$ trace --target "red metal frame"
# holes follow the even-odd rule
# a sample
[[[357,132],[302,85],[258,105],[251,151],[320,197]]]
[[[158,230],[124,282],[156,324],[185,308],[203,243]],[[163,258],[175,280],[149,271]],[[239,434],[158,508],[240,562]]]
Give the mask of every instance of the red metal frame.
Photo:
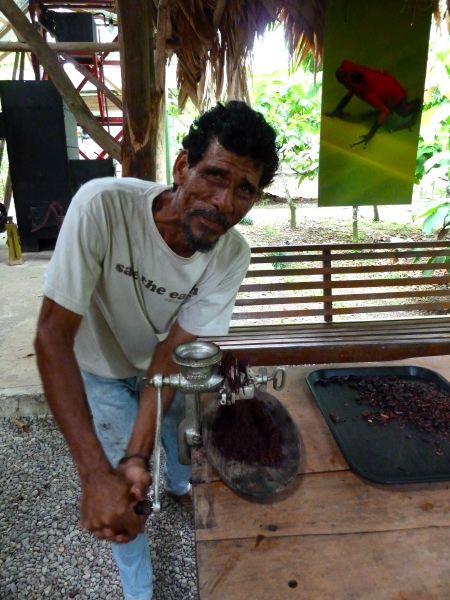
[[[105,151],[104,150],[99,154],[98,154],[97,158],[100,159],[108,158],[109,156],[109,154]],[[118,141],[120,141],[123,136],[123,130],[121,130],[114,138]]]
[[[76,1],[46,0],[42,2],[38,0],[29,0],[29,9],[31,20],[39,26],[38,14],[41,7],[47,8],[63,8],[77,10],[85,10],[89,12],[96,10],[104,10],[115,13],[115,0],[84,0]],[[114,60],[107,60],[108,52],[103,52],[91,53],[79,51],[72,53],[74,59],[79,61],[82,65],[90,71],[99,82],[105,83],[104,72],[103,66],[120,66],[120,61]],[[108,114],[106,97],[100,89],[96,90],[100,115],[98,118],[99,122],[106,128],[123,125],[123,116],[119,117],[112,117]],[[45,72],[41,74],[39,61],[33,53],[31,56],[32,64],[36,79],[46,79],[47,75]],[[77,91],[81,92],[83,88],[89,81],[84,77],[77,87]],[[102,159],[108,157],[107,153],[103,151],[96,157]],[[123,136],[123,129],[114,138],[118,140]],[[89,158],[85,153],[80,150],[80,156],[85,159]],[[41,28],[42,34],[45,40],[46,34],[45,30]]]

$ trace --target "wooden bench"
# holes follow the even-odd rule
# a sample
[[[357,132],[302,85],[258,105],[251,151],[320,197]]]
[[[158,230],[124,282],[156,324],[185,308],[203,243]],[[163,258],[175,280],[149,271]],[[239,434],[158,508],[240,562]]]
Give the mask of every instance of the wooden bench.
[[[450,354],[450,245],[448,241],[336,244],[293,246],[254,247],[249,270],[239,290],[229,334],[223,337],[207,338],[239,357],[249,359],[252,365],[297,364],[392,360],[417,356]]]

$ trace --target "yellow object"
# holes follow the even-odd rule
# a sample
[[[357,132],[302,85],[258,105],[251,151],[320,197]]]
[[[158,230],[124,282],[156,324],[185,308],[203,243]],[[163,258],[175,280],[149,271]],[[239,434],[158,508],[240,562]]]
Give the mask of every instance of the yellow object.
[[[7,244],[9,252],[9,265],[14,265],[23,264],[22,252],[19,234],[18,229],[16,224],[12,222],[11,218],[8,218],[5,227],[7,235]]]

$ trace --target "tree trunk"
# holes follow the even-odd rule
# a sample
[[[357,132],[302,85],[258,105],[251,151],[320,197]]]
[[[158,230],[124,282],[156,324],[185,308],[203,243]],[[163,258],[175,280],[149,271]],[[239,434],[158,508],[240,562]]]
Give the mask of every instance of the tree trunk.
[[[290,227],[294,229],[297,225],[296,218],[296,207],[295,203],[290,194],[286,176],[282,168],[280,168],[280,173],[285,193],[285,195],[288,205],[290,213]]]
[[[157,143],[161,129],[164,92],[164,73],[156,73],[154,52],[155,42],[153,31],[154,27],[149,0],[136,0],[132,4],[127,0],[117,0],[122,79],[122,98],[124,109],[124,137],[122,147],[122,174],[149,180],[156,180]]]
[[[377,205],[373,205],[374,216],[373,220],[375,221],[373,222],[379,222],[380,220],[379,212],[378,207]]]
[[[358,220],[358,206],[353,206],[352,211],[352,241],[355,243],[359,242]]]
[[[120,145],[98,122],[80,96],[73,85],[70,79],[60,64],[56,55],[49,47],[13,0],[0,0],[0,9],[17,32],[29,46],[31,50],[37,57],[70,110],[80,125],[92,138],[99,146],[114,158],[120,161],[121,157]]]
[[[297,224],[296,217],[296,207],[295,203],[292,199],[288,201],[290,213],[290,226],[292,229],[296,228]]]

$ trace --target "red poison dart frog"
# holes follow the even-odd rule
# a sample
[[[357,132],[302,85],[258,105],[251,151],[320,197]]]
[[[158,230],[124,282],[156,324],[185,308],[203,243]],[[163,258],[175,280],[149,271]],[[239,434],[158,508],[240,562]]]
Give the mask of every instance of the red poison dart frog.
[[[349,102],[354,95],[374,107],[377,111],[377,116],[375,121],[367,134],[360,137],[360,141],[353,143],[351,147],[361,144],[366,148],[368,143],[392,111],[403,117],[409,117],[408,121],[397,129],[409,128],[416,123],[421,105],[420,99],[408,101],[407,92],[397,79],[387,72],[356,64],[348,60],[344,60],[336,71],[336,79],[347,88],[348,92],[340,101],[334,110],[325,114],[331,117],[339,117],[344,115],[343,109]]]

